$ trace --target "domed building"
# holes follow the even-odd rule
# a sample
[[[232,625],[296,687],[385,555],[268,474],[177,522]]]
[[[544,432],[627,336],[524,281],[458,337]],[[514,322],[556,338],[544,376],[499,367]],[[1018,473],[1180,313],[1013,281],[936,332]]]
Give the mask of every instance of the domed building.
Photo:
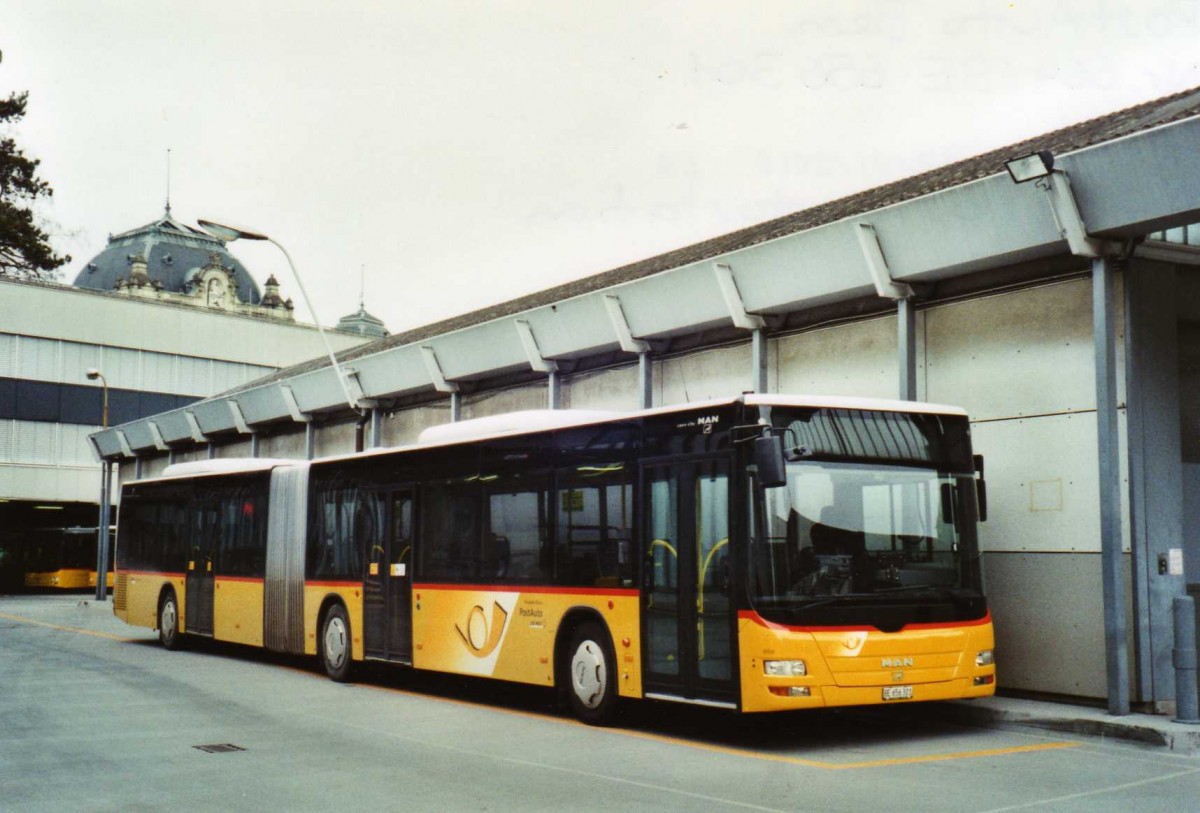
[[[82,268],[73,283],[75,287],[117,292],[132,297],[218,309],[228,312],[293,321],[294,304],[280,296],[277,281],[271,276],[263,293],[242,263],[228,251],[225,243],[200,229],[189,226],[173,218],[168,205],[162,217],[148,224],[110,237],[104,250]]]

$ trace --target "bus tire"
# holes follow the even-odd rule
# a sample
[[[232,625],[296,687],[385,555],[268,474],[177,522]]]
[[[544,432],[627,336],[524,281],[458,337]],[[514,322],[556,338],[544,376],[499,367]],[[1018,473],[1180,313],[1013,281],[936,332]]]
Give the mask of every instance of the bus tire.
[[[592,725],[604,725],[612,721],[618,703],[616,665],[608,635],[600,624],[589,621],[579,625],[572,634],[566,653],[562,671],[567,684],[566,691],[572,712],[579,720]]]
[[[158,614],[158,622],[159,640],[165,649],[174,651],[182,647],[182,634],[179,629],[179,606],[174,590],[167,590],[160,600]]]
[[[335,681],[344,682],[349,679],[352,659],[352,643],[350,623],[345,608],[340,604],[334,604],[329,608],[324,617],[320,639],[320,659],[326,674]]]

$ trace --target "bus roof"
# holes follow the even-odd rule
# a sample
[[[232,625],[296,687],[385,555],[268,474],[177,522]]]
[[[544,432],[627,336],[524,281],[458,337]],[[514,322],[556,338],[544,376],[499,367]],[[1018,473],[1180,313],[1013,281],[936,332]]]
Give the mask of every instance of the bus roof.
[[[522,434],[690,411],[700,411],[741,403],[752,406],[839,408],[872,411],[901,412],[966,416],[966,410],[953,406],[900,400],[817,395],[759,394],[746,393],[742,395],[625,412],[597,410],[525,410],[432,426],[421,432],[416,443],[320,458],[320,463],[388,454],[397,451],[436,447]],[[308,460],[264,458],[223,458],[175,464],[166,467],[159,477],[136,481],[142,483],[167,479],[262,471],[281,466],[308,465]]]
[[[281,466],[308,465],[308,460],[273,458],[219,458],[207,460],[178,463],[167,466],[159,476],[135,481],[139,484],[179,478],[224,474],[247,473],[265,471]]]

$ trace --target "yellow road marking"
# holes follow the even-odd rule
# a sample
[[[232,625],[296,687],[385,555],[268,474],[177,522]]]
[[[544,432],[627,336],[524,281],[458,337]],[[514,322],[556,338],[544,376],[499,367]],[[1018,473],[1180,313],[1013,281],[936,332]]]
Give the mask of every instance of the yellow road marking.
[[[119,636],[114,634],[81,628],[58,625],[5,613],[0,613],[0,618],[62,631],[73,632],[123,642],[140,642],[148,639],[131,638]]]
[[[766,753],[744,749],[697,742],[664,735],[624,730],[606,729],[609,731],[627,736],[679,745],[685,747],[717,753],[765,761],[777,762],[827,770],[868,769],[911,764],[1006,755],[1028,752],[1077,747],[1080,743],[1064,742],[1053,742],[1002,748],[867,761],[842,763],[808,759],[784,755]]]
[[[981,758],[1078,747],[1081,743],[1058,741],[1001,748],[866,761],[841,763],[759,752],[745,749],[698,742],[671,736],[616,728],[594,728],[596,732],[675,745],[692,749],[751,759],[797,765],[825,770],[867,769],[953,760]],[[415,698],[480,709],[551,723],[581,727],[586,725],[578,721],[534,712],[529,712],[476,702],[443,697],[394,687],[365,684],[357,684],[374,690],[400,694]],[[146,639],[127,638],[102,632],[53,624],[0,612],[1,618],[63,631],[72,632],[124,642],[140,642]],[[313,672],[284,665],[284,668],[313,677],[321,677]]]

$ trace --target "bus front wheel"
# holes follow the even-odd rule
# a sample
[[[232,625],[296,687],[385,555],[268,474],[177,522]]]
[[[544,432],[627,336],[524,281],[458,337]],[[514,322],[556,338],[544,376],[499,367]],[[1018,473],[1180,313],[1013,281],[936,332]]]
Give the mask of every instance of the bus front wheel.
[[[180,648],[182,641],[182,636],[179,630],[179,617],[177,600],[173,591],[168,591],[160,602],[158,619],[159,637],[161,644],[168,650],[176,650]]]
[[[351,665],[351,636],[349,620],[345,609],[339,604],[334,604],[326,613],[322,628],[320,654],[323,667],[328,676],[339,683],[349,679]]]
[[[617,706],[616,677],[615,663],[607,635],[601,626],[593,622],[586,622],[577,628],[571,638],[567,651],[564,673],[568,683],[567,692],[573,714],[584,722],[594,725],[602,725],[611,721]]]

